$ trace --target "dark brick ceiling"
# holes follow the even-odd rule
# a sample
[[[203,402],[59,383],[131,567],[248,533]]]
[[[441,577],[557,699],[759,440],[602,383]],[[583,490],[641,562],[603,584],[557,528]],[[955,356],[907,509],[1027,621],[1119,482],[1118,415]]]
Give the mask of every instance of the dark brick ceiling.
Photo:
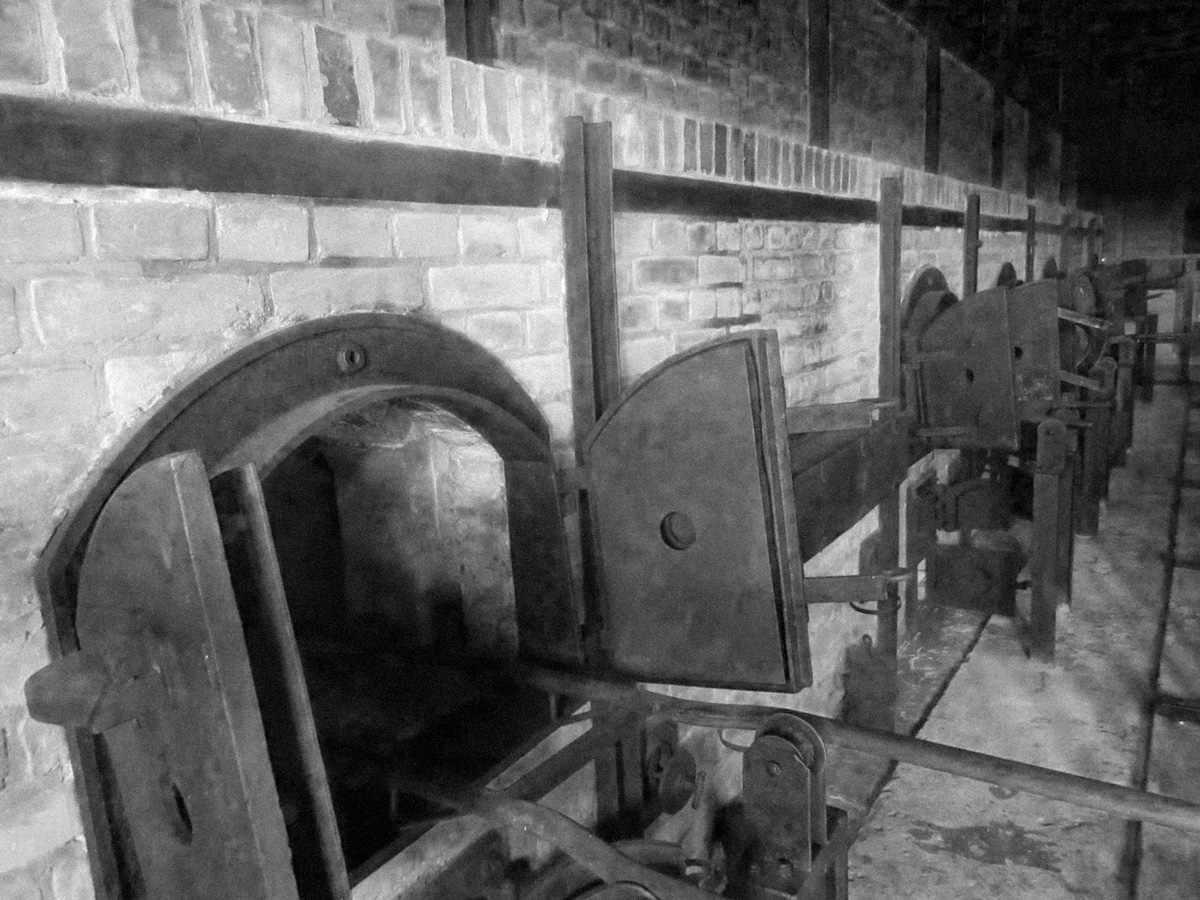
[[[1200,0],[883,0],[927,33],[939,36],[943,46],[975,66],[1009,94],[1061,129],[1067,140],[1080,146],[1082,182],[1111,183],[1114,176],[1131,191],[1168,171],[1186,180],[1200,181],[1200,172],[1187,153],[1173,157],[1165,148],[1154,149],[1151,155],[1165,158],[1146,159],[1146,134],[1200,136]]]

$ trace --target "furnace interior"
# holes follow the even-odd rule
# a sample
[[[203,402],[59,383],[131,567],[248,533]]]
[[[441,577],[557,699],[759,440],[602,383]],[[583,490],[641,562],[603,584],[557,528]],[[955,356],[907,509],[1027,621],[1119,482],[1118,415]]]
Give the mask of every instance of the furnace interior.
[[[331,420],[274,466],[263,487],[348,867],[354,877],[372,870],[372,857],[393,852],[427,829],[434,810],[403,792],[404,776],[449,773],[466,780],[482,776],[549,723],[551,710],[547,695],[526,689],[486,690],[467,667],[447,665],[449,659],[514,659],[518,648],[503,463],[498,453],[479,433],[442,408],[415,400],[377,402]]]

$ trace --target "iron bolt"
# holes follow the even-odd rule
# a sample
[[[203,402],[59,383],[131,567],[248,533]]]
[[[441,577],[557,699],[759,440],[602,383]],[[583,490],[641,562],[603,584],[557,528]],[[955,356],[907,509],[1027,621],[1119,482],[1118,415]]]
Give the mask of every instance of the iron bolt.
[[[781,771],[781,767],[778,762],[772,761],[768,761],[766,768],[769,775],[775,777],[779,775]]]

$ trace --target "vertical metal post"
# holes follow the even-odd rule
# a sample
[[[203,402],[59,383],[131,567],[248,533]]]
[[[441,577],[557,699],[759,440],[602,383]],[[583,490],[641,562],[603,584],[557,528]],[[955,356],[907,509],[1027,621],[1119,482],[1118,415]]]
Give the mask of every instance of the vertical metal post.
[[[808,0],[808,62],[809,68],[810,144],[828,149],[830,142],[831,96],[831,48],[830,25],[830,0]]]
[[[900,324],[901,288],[900,284],[903,184],[901,178],[889,177],[881,180],[879,209],[880,271],[880,316],[881,332],[879,378],[879,395],[881,399],[899,398],[901,382]],[[887,662],[890,679],[889,696],[896,697],[896,665],[900,599],[897,585],[890,585],[886,601],[880,603],[877,620],[876,650]],[[899,564],[900,515],[899,481],[886,495],[879,507],[881,560],[886,567],[893,568]],[[907,452],[907,448],[896,447],[894,452]],[[894,728],[894,705],[890,727]],[[890,723],[879,723],[883,727]]]
[[[588,241],[589,302],[593,345],[593,364],[597,416],[602,415],[618,398],[620,391],[620,358],[616,290],[612,158],[612,127],[609,121],[584,125],[586,189],[586,214]]]
[[[582,461],[584,439],[598,418],[593,358],[590,271],[588,249],[587,195],[584,126],[582,117],[569,117],[564,120],[563,157],[560,192],[564,235],[564,254],[566,293],[565,302],[566,308],[576,457]]]
[[[1141,342],[1139,347],[1138,362],[1135,368],[1136,375],[1135,380],[1139,387],[1139,396],[1143,403],[1152,403],[1156,377],[1157,359],[1156,344],[1152,337],[1157,334],[1159,316],[1155,313],[1148,313],[1144,318],[1139,330],[1140,334],[1151,336],[1151,340]]]
[[[941,75],[941,44],[936,34],[926,38],[926,74],[924,155],[926,172],[935,173],[940,172],[941,117],[942,94]]]
[[[980,231],[980,197],[976,192],[968,195],[964,221],[963,268],[963,285],[962,295],[965,299],[978,292],[979,252],[981,248]]]
[[[1118,367],[1116,387],[1115,422],[1115,438],[1113,444],[1113,464],[1120,467],[1125,466],[1132,441],[1134,412],[1134,396],[1133,375],[1136,358],[1136,343],[1129,335],[1118,339]]]
[[[563,220],[567,318],[576,460],[582,465],[586,436],[619,389],[619,355],[615,292],[610,125],[585,125],[581,117],[569,117],[564,121],[561,201]],[[640,737],[634,730],[621,735],[608,749],[597,753],[595,764],[598,823],[602,831],[617,837],[630,827],[632,818],[640,816],[641,794],[629,796],[633,772],[641,784]],[[578,497],[583,574],[585,654],[594,666],[603,660],[603,618],[593,553],[594,538],[587,492],[580,491]],[[618,711],[597,709],[598,716],[616,715]],[[636,748],[636,759],[626,748]]]
[[[1070,493],[1070,477],[1067,448],[1068,434],[1066,424],[1056,419],[1046,419],[1039,424],[1036,465],[1034,480],[1033,529],[1030,566],[1031,580],[1030,651],[1038,659],[1051,659],[1054,651],[1057,605],[1065,601],[1058,576],[1062,550],[1060,543],[1063,537],[1062,519],[1063,511],[1062,495]],[[1069,541],[1073,534],[1069,521],[1065,531]]]
[[[1027,221],[1025,237],[1025,283],[1035,281],[1036,239],[1036,208],[1033,204],[1029,204],[1027,212]]]
[[[1192,258],[1184,261],[1184,271],[1180,281],[1180,288],[1176,294],[1176,309],[1175,332],[1180,333],[1191,332],[1194,314],[1196,271],[1196,262]],[[1190,383],[1190,344],[1186,341],[1182,341],[1177,346],[1179,370],[1179,381],[1184,384]]]

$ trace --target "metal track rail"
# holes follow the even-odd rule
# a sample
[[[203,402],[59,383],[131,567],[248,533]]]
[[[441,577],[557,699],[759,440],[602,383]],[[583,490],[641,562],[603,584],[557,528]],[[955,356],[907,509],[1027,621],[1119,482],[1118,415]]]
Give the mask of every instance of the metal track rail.
[[[652,717],[660,716],[691,724],[717,728],[756,729],[767,717],[782,712],[800,716],[815,728],[824,741],[872,755],[1059,800],[1129,819],[1200,834],[1200,804],[1172,797],[902,735],[866,729],[819,716],[771,707],[703,703],[675,698],[645,690],[633,684],[609,682],[542,670],[521,670],[520,679],[545,690],[608,702]]]

